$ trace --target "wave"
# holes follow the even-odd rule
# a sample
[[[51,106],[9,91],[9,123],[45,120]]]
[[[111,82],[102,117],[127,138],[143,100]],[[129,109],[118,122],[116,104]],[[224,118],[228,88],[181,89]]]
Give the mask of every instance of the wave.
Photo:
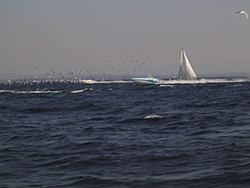
[[[37,94],[42,93],[61,93],[63,91],[52,91],[48,90],[50,91],[28,91],[28,93],[39,93]]]
[[[83,90],[79,90],[71,91],[71,93],[80,93],[86,90],[84,88]]]
[[[86,88],[84,89],[71,91],[71,93],[80,93],[86,91],[91,91],[95,89],[92,88]]]
[[[65,184],[66,187],[77,186],[83,187],[82,186],[82,185],[89,186],[89,187],[93,187],[94,184],[95,185],[103,185],[101,186],[94,186],[95,187],[119,187],[124,183],[120,181],[116,178],[105,177],[93,176],[88,175],[84,176],[75,176],[71,177],[69,182],[72,182],[68,184]],[[66,179],[67,181],[69,180],[67,179]]]
[[[144,119],[160,119],[164,118],[164,116],[158,115],[147,115],[149,116],[145,116]]]
[[[174,87],[174,86],[169,84],[163,85],[161,83],[160,87]]]
[[[16,93],[16,91],[10,90],[0,90],[0,93]]]
[[[64,91],[58,91],[44,90],[36,90],[26,91],[22,91],[8,90],[0,90],[0,93],[15,93],[24,94],[31,93],[35,94],[48,93],[60,93]]]
[[[30,90],[24,91],[8,90],[0,90],[0,93],[10,93],[25,94],[39,94],[54,93],[61,93],[65,91],[60,90],[56,91],[46,90]],[[79,93],[81,92],[95,90],[91,88],[84,88],[86,89],[76,90],[70,91],[70,93]]]

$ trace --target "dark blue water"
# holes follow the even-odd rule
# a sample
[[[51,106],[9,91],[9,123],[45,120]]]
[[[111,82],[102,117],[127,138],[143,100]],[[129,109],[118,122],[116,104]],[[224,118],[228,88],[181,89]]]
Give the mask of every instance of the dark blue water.
[[[92,85],[76,83],[60,83],[0,84],[0,187],[12,188],[25,187],[103,187],[141,187],[145,188],[159,187],[250,187],[250,82],[217,82],[211,83],[153,85],[140,85],[129,82],[119,83],[101,83]],[[158,115],[156,119],[150,115]]]

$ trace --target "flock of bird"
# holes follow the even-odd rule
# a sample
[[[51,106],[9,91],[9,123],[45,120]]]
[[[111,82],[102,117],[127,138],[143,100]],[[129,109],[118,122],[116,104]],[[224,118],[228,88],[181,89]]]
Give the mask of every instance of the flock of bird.
[[[145,66],[149,69],[148,65],[151,64],[155,64],[155,60],[147,56],[145,58],[144,53],[140,53],[140,58],[136,58],[135,56],[131,59],[127,58],[126,61],[123,61],[119,63],[114,63],[110,60],[106,60],[106,64],[108,64],[108,66],[101,70],[97,67],[91,66],[84,66],[86,67],[79,69],[81,70],[74,70],[74,71],[70,68],[63,73],[64,72],[60,72],[57,74],[53,69],[49,72],[42,76],[38,75],[39,70],[37,66],[36,68],[35,75],[22,77],[22,78],[17,74],[10,71],[10,75],[7,75],[7,78],[10,79],[14,78],[22,80],[28,80],[49,79],[56,78],[56,77],[61,80],[68,79],[78,80],[82,78],[101,79],[99,78],[105,79],[103,78],[110,80],[112,79],[112,75],[117,74],[130,76],[134,76],[137,73],[141,71],[144,66],[145,69]],[[245,18],[248,19],[248,15],[246,11],[241,10],[241,11],[236,12],[235,14],[243,14],[247,17]],[[170,62],[162,67],[164,69],[169,69]],[[171,71],[170,71],[172,75],[175,72]],[[234,65],[236,64],[231,62],[229,63]],[[212,65],[211,61],[209,65]],[[128,51],[126,51],[127,55]],[[156,61],[160,61],[159,59]],[[129,69],[127,68],[125,67],[129,67]],[[2,75],[0,72],[0,76]],[[152,57],[155,58],[155,56]]]
[[[124,61],[118,62],[110,60],[106,60],[105,63],[107,66],[103,68],[99,68],[96,66],[85,66],[79,69],[73,70],[75,69],[69,68],[62,72],[54,71],[56,70],[51,70],[44,74],[39,74],[40,70],[39,67],[35,67],[34,75],[25,76],[21,76],[11,71],[9,75],[7,76],[7,80],[18,80],[23,83],[32,81],[34,82],[38,82],[42,80],[45,81],[57,80],[58,81],[72,81],[77,82],[82,79],[101,80],[112,80],[116,79],[120,74],[120,78],[125,79],[129,79],[134,76],[140,74],[146,74],[149,68],[157,64],[159,69],[159,62],[162,62],[154,56],[151,58],[148,56],[144,56],[144,53],[141,53],[140,56],[133,56],[133,58],[128,58]],[[212,62],[209,60],[204,60],[200,61],[200,59],[196,56],[194,56],[192,62],[201,71],[207,72],[207,69],[218,69],[217,64]],[[170,75],[174,76],[177,72],[179,67],[177,62],[173,63],[169,62],[164,64],[161,68],[162,71],[166,72],[166,75]],[[235,62],[229,62],[228,65],[233,67],[237,65]],[[244,70],[247,70],[246,66]],[[196,63],[199,62],[199,64]]]
[[[54,70],[50,70],[44,74],[40,74],[42,68],[36,67],[35,68],[34,74],[27,76],[22,76],[17,74],[12,71],[7,75],[7,79],[11,80],[15,78],[22,81],[27,80],[50,80],[54,79],[65,80],[77,80],[86,79],[103,80],[101,79],[109,80],[113,80],[114,77],[121,77],[129,79],[135,75],[142,74],[146,74],[148,69],[152,68],[157,64],[156,61],[159,62],[161,61],[154,56],[151,59],[149,56],[145,56],[143,52],[138,55],[135,55],[131,58],[126,58],[126,60],[118,62],[111,60],[106,60],[103,64],[107,65],[104,68],[101,62],[100,65],[101,69],[96,66],[88,65],[84,64],[82,68],[74,70],[73,68],[68,68],[67,70],[60,72]],[[168,66],[172,63],[168,63],[160,68],[165,69],[167,73]],[[126,50],[126,57],[130,56]]]

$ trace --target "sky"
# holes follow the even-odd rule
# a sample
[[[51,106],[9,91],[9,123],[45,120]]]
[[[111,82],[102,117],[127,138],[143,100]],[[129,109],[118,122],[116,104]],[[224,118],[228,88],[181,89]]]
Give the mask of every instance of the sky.
[[[124,77],[132,77],[149,74],[153,76],[170,77],[178,74],[181,47],[183,47],[194,69],[198,76],[212,75],[216,76],[234,73],[250,73],[250,20],[242,14],[234,14],[240,10],[246,10],[250,15],[250,0],[244,0],[6,0],[0,0],[0,76],[5,74],[32,75],[74,75],[80,77],[99,75],[120,75]]]

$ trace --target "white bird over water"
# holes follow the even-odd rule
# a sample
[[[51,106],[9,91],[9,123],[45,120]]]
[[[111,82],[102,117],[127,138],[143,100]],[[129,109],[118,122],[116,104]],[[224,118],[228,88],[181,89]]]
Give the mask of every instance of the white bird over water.
[[[247,20],[248,18],[248,13],[247,15],[246,11],[239,11],[234,14],[245,14]]]

